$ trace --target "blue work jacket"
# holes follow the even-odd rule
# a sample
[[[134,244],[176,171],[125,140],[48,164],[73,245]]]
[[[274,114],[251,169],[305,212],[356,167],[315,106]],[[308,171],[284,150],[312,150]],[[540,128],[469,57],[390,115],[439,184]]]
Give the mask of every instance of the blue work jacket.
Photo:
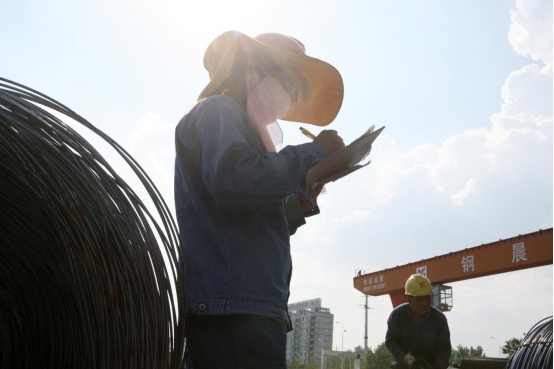
[[[387,322],[388,328],[386,335],[385,344],[397,361],[402,362],[405,355],[409,352],[416,358],[421,357],[425,359],[430,365],[434,365],[437,360],[442,361],[448,366],[451,350],[450,333],[447,321],[445,315],[433,306],[423,319],[418,327],[415,326],[411,307],[409,303],[405,303],[396,307],[390,315]]]
[[[242,106],[230,97],[220,95],[209,97],[201,101],[185,115],[176,127],[175,198],[177,217],[180,233],[180,246],[184,252],[186,306],[184,312],[189,315],[250,314],[276,318],[289,324],[287,306],[292,268],[288,228],[284,212],[284,201],[292,195],[311,199],[304,176],[312,166],[325,158],[325,152],[319,144],[312,142],[296,146],[287,146],[278,153],[267,153],[251,125]]]

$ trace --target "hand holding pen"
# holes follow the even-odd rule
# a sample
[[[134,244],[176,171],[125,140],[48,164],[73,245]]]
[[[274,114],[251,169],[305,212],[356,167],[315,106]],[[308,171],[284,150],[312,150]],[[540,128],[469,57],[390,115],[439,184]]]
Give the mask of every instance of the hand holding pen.
[[[333,130],[325,130],[321,131],[319,135],[316,136],[304,128],[300,127],[301,132],[308,137],[309,137],[319,144],[324,150],[328,156],[337,151],[341,149],[345,146],[342,138],[338,135],[337,131]]]

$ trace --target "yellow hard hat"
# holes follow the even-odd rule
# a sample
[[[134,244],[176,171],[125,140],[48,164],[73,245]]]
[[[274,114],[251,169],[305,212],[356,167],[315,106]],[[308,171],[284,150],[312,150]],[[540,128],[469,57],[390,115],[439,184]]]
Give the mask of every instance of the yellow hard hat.
[[[412,296],[421,296],[432,295],[433,291],[432,286],[430,280],[426,277],[420,274],[412,274],[406,282],[405,287],[405,294]]]

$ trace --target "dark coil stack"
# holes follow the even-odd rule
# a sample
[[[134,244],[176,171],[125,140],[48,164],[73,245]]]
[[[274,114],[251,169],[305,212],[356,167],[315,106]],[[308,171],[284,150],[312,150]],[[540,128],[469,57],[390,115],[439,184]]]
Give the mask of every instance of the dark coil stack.
[[[19,84],[0,78],[0,368],[182,368],[184,319],[178,315],[178,305],[183,302],[182,275],[177,262],[178,234],[168,208],[152,182],[132,157],[115,142],[84,119],[55,100]],[[155,206],[159,220],[155,219],[135,193],[89,143],[59,118],[64,116],[73,119],[108,142],[123,158],[137,175]]]
[[[550,317],[544,319],[536,324],[525,336],[522,342],[511,358],[507,366],[508,369],[532,369],[553,368],[553,319]]]

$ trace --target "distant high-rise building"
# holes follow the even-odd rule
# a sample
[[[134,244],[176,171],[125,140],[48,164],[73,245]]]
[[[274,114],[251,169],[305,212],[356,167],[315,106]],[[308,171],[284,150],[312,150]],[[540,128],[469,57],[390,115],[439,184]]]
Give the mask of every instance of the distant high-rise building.
[[[289,314],[291,318],[293,331],[289,332],[287,336],[287,344],[286,355],[288,364],[298,359],[304,363],[310,363],[321,366],[322,349],[332,351],[333,324],[334,316],[330,313],[330,309],[321,307],[321,298],[316,299],[293,303],[288,305]]]

